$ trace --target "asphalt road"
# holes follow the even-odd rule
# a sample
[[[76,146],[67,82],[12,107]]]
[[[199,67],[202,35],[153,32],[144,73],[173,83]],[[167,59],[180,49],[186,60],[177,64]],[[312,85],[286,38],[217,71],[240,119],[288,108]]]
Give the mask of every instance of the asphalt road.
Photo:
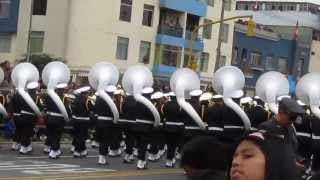
[[[166,179],[175,180],[182,180],[186,179],[182,170],[177,168],[171,169],[164,168],[165,161],[164,159],[158,162],[148,164],[149,169],[145,170],[136,170],[136,162],[133,164],[122,164],[122,157],[108,159],[110,165],[102,166],[97,164],[98,153],[96,149],[89,148],[89,154],[87,158],[75,159],[69,151],[70,145],[66,144],[62,145],[63,154],[60,158],[55,160],[49,159],[46,155],[41,152],[43,148],[41,143],[33,143],[33,147],[34,151],[29,155],[20,155],[16,152],[10,150],[11,144],[9,143],[2,143],[0,151],[0,180],[38,180],[42,179],[46,180],[87,179],[93,179],[98,180],[102,179],[115,180],[150,180],[148,179],[157,180],[162,180]]]

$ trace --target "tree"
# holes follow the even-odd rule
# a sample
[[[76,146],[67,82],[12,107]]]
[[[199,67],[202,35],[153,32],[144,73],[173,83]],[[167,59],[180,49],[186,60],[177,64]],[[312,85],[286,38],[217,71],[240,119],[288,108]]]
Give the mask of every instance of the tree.
[[[30,56],[30,63],[34,64],[37,68],[38,69],[40,74],[42,74],[42,71],[47,64],[54,61],[60,61],[64,63],[67,62],[61,58],[54,57],[48,54],[34,54]],[[26,62],[26,55],[24,58],[18,61],[19,63],[22,62]]]

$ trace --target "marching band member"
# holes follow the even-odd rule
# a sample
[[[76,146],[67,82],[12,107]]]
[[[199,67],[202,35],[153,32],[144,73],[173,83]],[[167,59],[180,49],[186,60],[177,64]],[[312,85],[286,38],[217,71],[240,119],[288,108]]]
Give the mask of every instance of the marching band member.
[[[224,125],[223,122],[223,111],[224,105],[223,100],[221,95],[214,95],[213,97],[212,95],[213,105],[208,108],[208,113],[206,121],[208,125],[208,129],[207,127],[208,133],[209,135],[214,136],[221,140],[223,136]]]
[[[177,99],[173,91],[169,95],[171,100],[166,103],[163,108],[163,114],[165,121],[165,130],[167,149],[167,156],[166,167],[171,168],[175,167],[175,152],[178,147],[179,147],[181,140],[183,132],[184,127],[184,123],[182,118],[181,115],[181,109],[177,101]]]
[[[88,156],[87,155],[88,153],[86,149],[86,139],[88,135],[88,129],[90,125],[91,121],[90,120],[90,110],[87,103],[88,95],[90,88],[89,86],[85,86],[75,90],[76,97],[74,101],[71,106],[72,113],[72,118],[73,122],[72,123],[74,128],[73,131],[73,135],[74,141],[73,143],[75,147],[73,154],[75,158]]]
[[[47,111],[47,126],[46,130],[47,132],[47,138],[45,143],[45,147],[44,151],[50,150],[49,151],[49,158],[56,159],[61,155],[60,144],[61,137],[64,130],[65,122],[65,120],[59,109],[53,99],[48,95],[46,95],[44,99],[44,103]],[[56,92],[62,101],[64,98],[64,93],[65,89],[67,86],[67,84],[63,83],[56,85]]]

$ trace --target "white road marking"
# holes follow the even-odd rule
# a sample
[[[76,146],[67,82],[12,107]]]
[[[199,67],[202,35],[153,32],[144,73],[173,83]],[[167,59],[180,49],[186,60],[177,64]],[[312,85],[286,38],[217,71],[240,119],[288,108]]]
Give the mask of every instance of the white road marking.
[[[18,159],[49,159],[49,157],[47,156],[31,156],[25,157],[19,156],[21,157],[15,157]],[[86,158],[98,158],[98,155],[93,155],[91,156],[86,156]],[[75,158],[72,156],[60,156],[59,158],[61,159],[62,158]]]

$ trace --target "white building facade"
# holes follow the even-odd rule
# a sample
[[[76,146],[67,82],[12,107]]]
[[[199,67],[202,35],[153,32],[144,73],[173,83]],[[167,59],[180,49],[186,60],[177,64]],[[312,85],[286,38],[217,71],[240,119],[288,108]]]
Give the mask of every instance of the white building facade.
[[[13,62],[24,57],[27,52],[28,44],[29,27],[31,22],[30,41],[30,50],[32,54],[44,53],[63,58],[76,75],[85,76],[90,68],[96,63],[102,61],[108,61],[115,64],[123,73],[127,67],[137,64],[145,64],[151,69],[156,77],[162,79],[168,79],[176,69],[188,66],[188,52],[190,44],[190,33],[196,26],[213,21],[219,20],[222,8],[222,1],[204,0],[110,0],[106,1],[100,0],[34,0],[33,5],[31,0],[21,0],[17,2],[19,7],[16,30],[6,35],[7,39],[1,43],[11,47],[5,52],[0,52],[0,59]],[[219,36],[219,23],[210,27],[206,27],[199,30],[198,35],[192,48],[194,53],[197,65],[197,71],[204,83],[210,82],[215,66],[216,52]],[[232,56],[234,21],[223,23],[221,35],[221,57],[218,66],[230,64]],[[234,16],[235,2],[230,0],[225,0],[225,17]],[[18,0],[0,0],[0,2],[10,2]]]

